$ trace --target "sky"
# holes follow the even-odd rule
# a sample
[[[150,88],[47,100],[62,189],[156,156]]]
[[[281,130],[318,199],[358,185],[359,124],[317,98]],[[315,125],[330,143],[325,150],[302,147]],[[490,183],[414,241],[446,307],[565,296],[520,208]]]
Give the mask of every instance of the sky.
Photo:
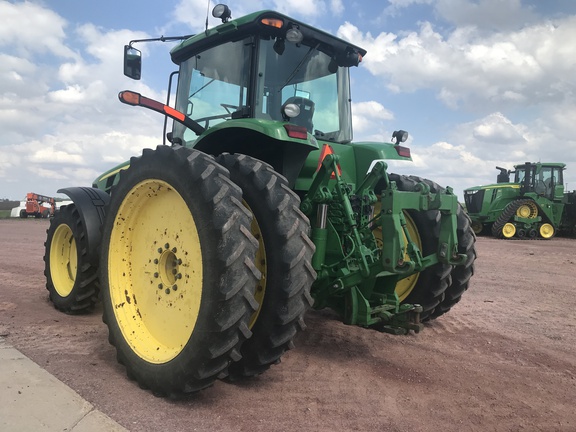
[[[566,162],[564,182],[568,190],[576,190],[576,0],[228,0],[234,18],[263,9],[274,9],[355,43],[369,51],[358,68],[351,68],[354,140],[389,142],[394,129],[408,130],[413,162],[390,162],[391,171],[408,175],[418,175],[453,188],[461,200],[464,188],[496,182],[497,166],[513,169],[513,165],[525,162]],[[23,200],[27,192],[64,197],[55,191],[68,186],[89,186],[100,173],[162,142],[163,116],[148,110],[119,103],[117,93],[127,88],[164,102],[170,72],[177,69],[168,56],[173,43],[138,44],[143,53],[143,78],[136,82],[122,74],[123,45],[134,39],[193,34],[204,29],[207,13],[216,3],[205,0],[137,0],[85,2],[69,0],[0,1],[0,199]],[[220,23],[210,15],[209,28]]]

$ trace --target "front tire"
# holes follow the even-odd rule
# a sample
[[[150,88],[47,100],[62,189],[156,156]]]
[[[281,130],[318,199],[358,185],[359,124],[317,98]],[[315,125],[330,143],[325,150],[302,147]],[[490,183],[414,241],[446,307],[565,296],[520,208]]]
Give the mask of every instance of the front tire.
[[[241,187],[245,204],[253,214],[252,232],[260,242],[256,263],[262,275],[256,290],[256,296],[259,306],[251,318],[250,325],[253,335],[241,348],[242,359],[229,367],[229,379],[252,376],[262,373],[273,364],[278,363],[284,352],[293,347],[293,340],[297,333],[305,328],[304,315],[307,309],[311,304],[310,289],[316,275],[311,266],[311,261],[315,248],[308,236],[310,225],[305,215],[299,209],[301,199],[289,188],[287,180],[266,163],[245,155],[224,154],[216,158],[218,162],[230,170],[231,180]]]
[[[257,304],[252,295],[260,274],[253,262],[258,243],[250,233],[250,213],[243,207],[241,190],[229,180],[227,171],[206,154],[181,147],[158,146],[156,150],[145,149],[141,157],[132,157],[129,168],[121,172],[119,183],[113,188],[103,232],[101,270],[104,312],[103,319],[109,329],[109,340],[116,348],[119,362],[125,365],[128,376],[136,380],[141,387],[150,389],[157,395],[175,397],[194,392],[211,385],[219,375],[225,375],[229,364],[240,359],[240,346],[251,334],[247,323]]]
[[[51,220],[47,233],[44,258],[45,264],[46,287],[49,292],[49,296],[55,308],[65,313],[74,314],[91,311],[98,300],[99,286],[98,282],[97,267],[88,260],[88,249],[86,237],[86,229],[78,210],[75,205],[71,204],[63,207]]]

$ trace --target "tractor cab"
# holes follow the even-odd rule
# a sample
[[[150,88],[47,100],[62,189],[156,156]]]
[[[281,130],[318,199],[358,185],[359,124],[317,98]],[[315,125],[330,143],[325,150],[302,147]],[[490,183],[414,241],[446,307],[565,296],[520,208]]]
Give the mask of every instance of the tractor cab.
[[[256,119],[255,127],[271,127],[273,122],[284,122],[288,127],[284,129],[291,138],[306,138],[308,133],[324,140],[343,143],[351,141],[351,123],[348,69],[344,67],[350,63],[336,62],[335,47],[327,45],[323,48],[311,30],[305,32],[275,13],[267,13],[259,20],[260,24],[242,37],[207,48],[201,46],[184,44],[172,52],[173,58],[180,63],[176,108],[198,123],[204,130],[232,119]],[[176,121],[173,132],[173,139],[187,144],[196,141],[198,134]],[[360,59],[359,48],[349,46],[340,48],[342,52],[350,52],[351,61],[358,63]]]
[[[565,164],[559,163],[533,163],[527,162],[524,164],[515,166],[514,177],[514,182],[520,185],[521,194],[533,193],[551,200],[561,200],[564,194],[563,177],[563,171],[565,168]]]
[[[200,125],[201,129],[195,132],[178,123],[174,124],[173,139],[188,143],[195,141],[204,130],[230,119],[256,119],[255,127],[266,127],[266,121],[285,122],[289,127],[284,129],[291,138],[304,138],[307,133],[324,140],[342,143],[351,141],[351,120],[348,67],[358,65],[366,51],[361,48],[276,12],[262,11],[228,23],[223,17],[223,25],[188,39],[171,51],[172,60],[180,66],[176,104],[176,109],[184,113]],[[220,16],[218,9],[213,15]]]

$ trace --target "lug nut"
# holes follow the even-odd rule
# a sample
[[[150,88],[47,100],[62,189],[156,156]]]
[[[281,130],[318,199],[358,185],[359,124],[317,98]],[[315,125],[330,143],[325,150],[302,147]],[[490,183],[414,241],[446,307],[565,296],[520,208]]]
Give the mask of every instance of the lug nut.
[[[154,275],[155,278],[158,278],[159,277],[159,273],[157,272],[155,272]]]
[[[174,268],[172,271],[173,274],[176,274],[177,272],[176,268],[175,270]]]
[[[175,247],[173,247],[171,251],[174,253],[178,252],[177,251],[177,248]]]
[[[175,283],[172,287],[172,290],[176,291],[177,290],[177,286]]]
[[[161,283],[159,284],[158,285],[158,289],[162,289],[163,288],[163,284]]]
[[[178,265],[181,265],[182,264],[182,260],[180,259],[177,260]]]
[[[168,287],[165,291],[166,294],[170,294],[170,290]]]
[[[181,273],[178,273],[176,276],[177,279],[181,279],[182,277]]]
[[[154,264],[158,264],[159,262],[159,260],[158,259],[154,259]]]
[[[163,246],[165,246],[165,249],[169,249],[170,246],[169,243],[167,243]]]
[[[162,253],[163,251],[163,249],[162,248],[158,248],[157,252],[158,250],[158,253]]]

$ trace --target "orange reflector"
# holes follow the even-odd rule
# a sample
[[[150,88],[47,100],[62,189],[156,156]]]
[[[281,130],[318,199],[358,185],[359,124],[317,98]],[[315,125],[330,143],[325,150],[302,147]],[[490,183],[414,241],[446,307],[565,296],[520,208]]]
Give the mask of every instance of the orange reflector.
[[[317,171],[319,170],[321,166],[323,161],[327,155],[334,154],[334,152],[331,146],[327,144],[324,144],[321,150],[321,151],[316,172]],[[342,175],[342,171],[340,166],[338,163],[337,166],[339,175]],[[332,171],[331,178],[331,179],[335,179],[335,175]]]
[[[141,94],[130,91],[123,91],[119,93],[119,100],[127,104],[134,105],[138,105],[140,104],[140,100]]]
[[[274,27],[279,29],[283,27],[283,22],[281,19],[267,18],[263,18],[262,20],[261,18],[261,23],[265,25]]]
[[[165,113],[173,118],[177,119],[181,121],[184,121],[185,117],[185,115],[179,111],[176,110],[166,105],[163,106]]]

